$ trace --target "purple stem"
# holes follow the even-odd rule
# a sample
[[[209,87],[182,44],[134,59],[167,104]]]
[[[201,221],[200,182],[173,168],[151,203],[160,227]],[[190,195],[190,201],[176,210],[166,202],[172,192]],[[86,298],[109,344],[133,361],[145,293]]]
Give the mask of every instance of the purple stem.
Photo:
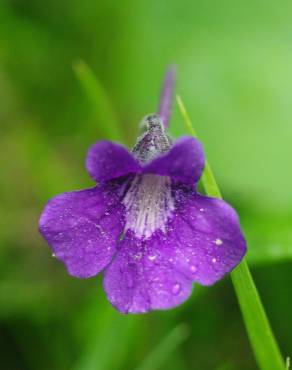
[[[167,128],[168,126],[169,121],[171,113],[172,99],[174,88],[176,76],[176,70],[175,66],[171,66],[167,71],[165,75],[164,81],[161,92],[159,109],[158,112],[162,120],[164,127]]]

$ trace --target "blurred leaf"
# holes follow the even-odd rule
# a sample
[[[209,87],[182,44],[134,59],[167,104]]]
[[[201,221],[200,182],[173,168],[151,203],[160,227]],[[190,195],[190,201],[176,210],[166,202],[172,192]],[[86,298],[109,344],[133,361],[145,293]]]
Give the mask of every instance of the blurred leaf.
[[[105,91],[102,86],[100,82],[86,63],[82,61],[77,61],[73,66],[75,73],[89,100],[96,115],[97,120],[100,124],[99,123],[99,128],[104,136],[109,139],[121,140],[123,139],[123,135],[117,119]]]
[[[97,334],[90,342],[87,349],[78,364],[74,368],[74,370],[114,370],[119,368],[125,358],[127,353],[131,350],[131,341],[134,335],[132,335],[137,319],[135,316],[125,316],[118,313],[111,307],[108,306],[103,313],[103,321],[102,326],[96,327]]]
[[[292,261],[292,235],[291,224],[292,220],[291,215],[283,214],[278,215],[259,212],[253,213],[252,208],[249,206],[248,216],[244,211],[243,213],[242,222],[243,228],[246,232],[246,236],[249,246],[247,256],[248,261],[252,264],[257,266],[260,265],[290,261]]]
[[[174,328],[157,346],[144,360],[140,366],[138,366],[136,370],[156,370],[160,368],[163,363],[167,359],[172,356],[173,353],[182,342],[187,339],[189,334],[186,325],[182,324]]]
[[[290,242],[285,243],[280,241],[272,243],[274,242],[264,241],[260,247],[257,245],[253,248],[249,248],[247,258],[250,264],[258,266],[259,265],[263,265],[273,263],[283,262],[288,260],[292,261],[292,243]]]
[[[236,370],[236,368],[232,363],[231,361],[227,361],[227,362],[221,365],[217,368],[215,369],[218,370]]]

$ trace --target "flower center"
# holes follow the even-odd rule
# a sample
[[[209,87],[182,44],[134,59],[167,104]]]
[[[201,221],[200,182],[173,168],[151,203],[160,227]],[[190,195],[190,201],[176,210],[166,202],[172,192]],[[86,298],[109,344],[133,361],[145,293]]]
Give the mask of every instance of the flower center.
[[[139,237],[149,238],[155,231],[159,229],[164,233],[166,230],[166,224],[169,217],[174,209],[174,201],[171,192],[171,181],[170,177],[164,176],[159,176],[151,174],[144,174],[135,176],[122,202],[126,209],[126,221],[125,232],[129,229],[131,230]]]

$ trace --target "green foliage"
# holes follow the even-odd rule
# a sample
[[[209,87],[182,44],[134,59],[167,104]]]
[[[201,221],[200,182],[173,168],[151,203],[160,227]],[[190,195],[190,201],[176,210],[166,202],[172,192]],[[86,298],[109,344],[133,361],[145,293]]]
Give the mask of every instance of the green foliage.
[[[101,138],[122,138],[125,144],[133,144],[138,130],[138,124],[143,116],[157,109],[160,84],[166,66],[175,61],[178,65],[178,89],[185,97],[191,115],[195,121],[225,198],[237,208],[249,243],[248,259],[284,356],[292,353],[291,309],[292,217],[292,173],[290,169],[292,99],[291,2],[287,0],[281,2],[226,0],[214,2],[200,0],[192,1],[99,1],[55,0],[44,2],[37,0],[1,0],[0,5],[0,302],[0,341],[1,367],[8,370],[28,369],[32,370],[103,369],[119,370],[148,367],[172,370],[206,370],[221,369],[252,370],[256,367],[228,278],[210,289],[195,286],[191,299],[176,310],[126,317],[118,314],[108,305],[98,278],[82,281],[67,276],[63,266],[51,257],[50,251],[38,234],[37,223],[40,212],[48,198],[62,192],[93,186],[84,168],[84,159],[88,145]],[[175,137],[186,132],[175,107],[170,130]],[[181,323],[188,328],[189,336],[185,341]]]
[[[141,365],[136,370],[156,370],[160,368],[164,361],[172,356],[172,352],[178,347],[181,342],[187,338],[188,332],[186,326],[181,324],[173,329],[159,344],[144,360]]]
[[[100,128],[100,135],[106,138],[114,140],[123,140],[122,132],[112,108],[109,103],[109,99],[106,94],[100,83],[94,74],[86,64],[82,61],[77,61],[79,62],[74,63],[74,69],[77,76],[82,86],[88,97],[91,104],[92,109],[96,112],[96,121],[101,123]]]

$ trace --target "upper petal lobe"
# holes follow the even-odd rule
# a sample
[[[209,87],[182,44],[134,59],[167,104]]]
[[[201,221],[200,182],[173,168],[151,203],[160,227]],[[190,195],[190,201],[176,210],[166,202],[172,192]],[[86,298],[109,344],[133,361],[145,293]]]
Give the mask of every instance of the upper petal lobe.
[[[123,146],[119,144],[108,141],[99,141],[91,146],[89,149],[86,160],[86,166],[87,170],[90,175],[94,180],[99,182],[103,182],[126,175],[130,173],[135,173],[140,172],[140,166],[130,152]]]
[[[201,144],[196,138],[185,136],[177,140],[168,152],[159,156],[144,167],[143,172],[147,173],[151,173],[163,176],[170,176],[172,179],[180,181],[187,184],[194,184],[198,182],[203,170],[205,161],[203,149]]]
[[[85,190],[62,194],[50,200],[42,213],[39,223],[40,231],[49,244],[52,248],[55,256],[65,264],[70,274],[77,277],[84,278],[90,277],[95,275],[100,271],[111,261],[112,257],[116,250],[116,242],[124,227],[124,208],[119,202],[117,193],[109,185],[106,187],[97,187]]]

